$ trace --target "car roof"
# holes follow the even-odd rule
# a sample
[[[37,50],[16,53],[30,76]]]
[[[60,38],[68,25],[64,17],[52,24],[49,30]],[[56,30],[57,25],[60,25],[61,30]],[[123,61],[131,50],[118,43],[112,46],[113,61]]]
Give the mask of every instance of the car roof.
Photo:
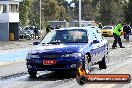
[[[54,29],[55,30],[69,30],[82,29],[87,31],[90,30],[97,29],[97,28],[85,27],[69,27],[71,28],[66,28]]]

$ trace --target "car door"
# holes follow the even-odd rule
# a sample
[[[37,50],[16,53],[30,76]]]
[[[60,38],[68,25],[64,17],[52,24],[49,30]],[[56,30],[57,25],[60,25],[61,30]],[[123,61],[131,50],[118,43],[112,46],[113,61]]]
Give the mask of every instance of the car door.
[[[97,60],[100,61],[101,61],[104,55],[105,50],[104,52],[105,49],[104,42],[103,43],[103,38],[100,32],[97,31],[99,30],[95,30],[93,31],[97,39],[98,41],[99,39],[99,43],[97,44],[98,48],[97,56],[98,56]]]
[[[94,32],[92,30],[90,31],[89,32],[89,41],[91,49],[91,51],[90,52],[92,57],[91,62],[93,63],[97,62],[98,58],[99,54],[98,56],[99,50],[99,45],[98,40]]]

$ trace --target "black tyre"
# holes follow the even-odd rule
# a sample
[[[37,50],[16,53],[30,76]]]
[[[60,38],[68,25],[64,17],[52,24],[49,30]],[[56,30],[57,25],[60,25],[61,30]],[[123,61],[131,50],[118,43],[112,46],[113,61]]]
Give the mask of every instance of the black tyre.
[[[106,60],[106,56],[105,56],[101,59],[103,60],[99,62],[99,68],[102,69],[106,69],[107,68],[105,58]]]
[[[28,71],[28,72],[31,78],[32,77],[36,77],[37,73],[37,71]]]
[[[20,37],[18,38],[22,39],[24,37],[20,35]]]
[[[86,83],[86,78],[82,76],[81,76],[77,78],[76,79],[78,83],[78,84],[83,85]]]
[[[92,65],[90,59],[90,55],[86,54],[85,57],[85,61],[84,66],[86,74],[90,74],[89,73]]]

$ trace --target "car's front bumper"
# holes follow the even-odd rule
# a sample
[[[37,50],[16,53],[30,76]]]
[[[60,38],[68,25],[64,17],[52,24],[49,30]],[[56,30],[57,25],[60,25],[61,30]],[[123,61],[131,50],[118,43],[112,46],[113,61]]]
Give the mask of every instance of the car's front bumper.
[[[27,65],[28,69],[28,70],[37,71],[42,71],[46,70],[51,71],[64,70],[76,70],[78,68],[76,67],[71,67],[71,65],[67,66],[69,65],[53,65],[47,66],[49,65],[45,66],[47,65],[42,66],[34,65]]]
[[[81,64],[82,66],[83,60],[81,59],[73,59],[75,60],[68,59],[56,60],[56,64],[52,65],[45,65],[43,64],[43,60],[39,60],[35,59],[37,60],[32,59],[28,59],[30,60],[27,60],[27,64],[26,62],[28,70],[37,71],[42,71],[47,70],[51,71],[62,70],[68,70],[75,69],[76,70]]]

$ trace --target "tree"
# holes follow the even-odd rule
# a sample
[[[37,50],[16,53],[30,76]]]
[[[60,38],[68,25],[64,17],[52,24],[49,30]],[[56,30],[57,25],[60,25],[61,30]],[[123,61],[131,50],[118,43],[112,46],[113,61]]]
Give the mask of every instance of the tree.
[[[104,25],[115,24],[116,24],[119,19],[120,19],[125,22],[131,22],[132,25],[132,18],[129,17],[132,15],[132,0],[129,0],[129,3],[126,2],[126,0],[82,0],[82,20],[95,20],[95,21],[103,23]],[[47,21],[58,20],[69,20],[67,21],[74,20],[78,20],[79,2],[78,0],[73,0],[71,1],[73,2],[69,3],[65,0],[42,0],[42,9],[41,7],[42,15],[42,28],[49,22]],[[38,26],[39,28],[40,22],[40,18],[39,20],[40,14],[40,0],[24,0],[24,2],[22,3],[20,3],[20,20],[21,24],[26,25],[28,24]],[[71,8],[71,4],[75,3],[73,4],[76,4],[72,7]]]
[[[65,20],[66,18],[65,19],[66,13],[66,12],[65,8],[61,5],[62,6],[58,6],[56,9],[58,10],[56,14],[57,18],[56,16],[57,20]]]
[[[125,22],[125,16],[124,11],[125,13],[127,8],[126,5],[126,0],[100,0],[100,19],[103,23],[103,24],[107,25],[111,24],[110,25],[114,24],[112,25],[117,24],[118,21],[121,20],[124,22]]]
[[[71,15],[70,6],[71,4],[67,2],[69,1],[63,0],[57,0],[58,2],[59,7],[61,11],[58,12],[62,12],[63,12],[60,17],[60,20],[64,20],[70,21],[71,19]],[[57,13],[59,14],[61,13]],[[62,19],[62,18],[63,18],[64,19]]]
[[[64,20],[66,17],[65,18],[66,14],[66,10],[64,6],[62,4],[58,3],[58,0],[42,0],[42,4],[41,2],[42,8],[41,7],[42,14],[41,12],[42,20],[41,18],[42,23],[40,24],[42,24],[42,28],[47,25],[48,21],[57,20]],[[31,10],[29,16],[29,21],[31,25],[34,25],[39,27],[40,23],[40,18],[39,20],[40,14],[40,1],[38,0],[34,0],[32,3],[31,7],[30,8]]]
[[[111,3],[112,0],[100,0],[100,19],[103,24],[108,25],[110,23],[111,19],[110,20],[111,16],[111,7],[110,9],[111,5],[110,7]]]
[[[128,17],[131,27],[132,25],[132,16],[131,18],[132,14],[132,0],[129,0],[128,7],[128,11],[129,17]]]
[[[38,0],[33,0],[31,5],[30,6],[29,20],[29,24],[32,25],[39,27],[40,23],[40,18],[39,20],[40,14],[39,15],[40,12],[39,6],[40,4],[39,5],[40,1]],[[44,22],[42,19],[42,24]]]
[[[125,23],[129,24],[129,20],[130,18],[129,13],[128,2],[125,0],[123,2],[123,7],[124,19],[124,23]]]
[[[20,3],[20,8],[19,6],[20,10],[19,9],[20,13],[20,21],[21,25],[25,26],[26,24],[27,26],[29,22],[28,15],[29,17],[30,7],[31,4],[29,0],[24,0],[24,1]]]
[[[96,19],[98,15],[98,8],[97,7],[99,0],[82,0],[81,4],[82,2],[82,14],[81,14],[82,16],[82,20],[96,20]],[[78,16],[79,6],[79,1],[77,0],[73,0],[72,3],[75,3],[75,7],[73,8],[74,10],[73,9],[74,13],[74,19],[77,20],[78,20]]]

